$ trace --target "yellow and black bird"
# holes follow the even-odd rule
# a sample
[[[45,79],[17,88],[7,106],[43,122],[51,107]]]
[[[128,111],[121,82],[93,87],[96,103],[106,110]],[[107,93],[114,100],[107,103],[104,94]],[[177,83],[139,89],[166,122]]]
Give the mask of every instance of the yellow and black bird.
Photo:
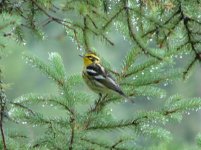
[[[97,93],[101,96],[103,94],[114,92],[118,93],[119,94],[127,99],[127,97],[121,89],[119,85],[115,80],[109,73],[101,64],[100,58],[97,56],[95,52],[89,52],[83,55],[80,55],[83,59],[84,66],[82,74],[84,80],[88,86],[91,90]]]

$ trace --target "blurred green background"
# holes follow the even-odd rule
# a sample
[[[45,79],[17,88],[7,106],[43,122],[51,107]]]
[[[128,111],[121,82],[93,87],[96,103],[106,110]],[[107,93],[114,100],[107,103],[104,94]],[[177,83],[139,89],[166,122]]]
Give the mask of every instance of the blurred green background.
[[[49,24],[45,29],[44,40],[39,39],[35,36],[29,31],[26,31],[26,38],[25,45],[12,45],[10,50],[13,52],[3,59],[2,64],[4,72],[4,81],[10,84],[9,88],[6,92],[8,99],[12,100],[13,99],[23,94],[30,93],[56,93],[57,91],[56,87],[53,82],[46,77],[38,70],[32,67],[25,62],[22,58],[22,53],[29,52],[41,58],[42,60],[47,61],[48,59],[48,53],[53,52],[58,52],[62,56],[66,70],[68,75],[79,74],[81,75],[82,65],[82,61],[78,55],[84,53],[84,51],[77,49],[75,44],[65,35],[65,29],[54,24]],[[167,128],[174,134],[174,139],[170,147],[178,148],[181,149],[185,148],[190,149],[191,145],[195,145],[195,136],[201,132],[201,111],[196,112],[194,111],[189,114],[185,114],[184,118],[180,123],[176,122],[172,122],[167,125]],[[96,49],[98,53],[108,61],[115,70],[118,70],[121,66],[121,61],[124,57],[131,46],[127,40],[123,38],[120,34],[114,31],[109,34],[109,36],[115,44],[114,46],[107,45],[105,42],[98,39],[90,39],[92,46]],[[196,67],[190,79],[185,82],[181,81],[176,81],[163,87],[168,90],[168,95],[176,94],[177,93],[182,95],[185,97],[201,97],[201,85],[200,66]],[[113,111],[114,117],[119,118],[125,118],[136,111],[129,109],[129,105],[123,103],[115,107],[113,105]],[[153,98],[149,99],[145,98],[139,100],[135,105],[139,108],[149,108],[153,101],[157,101]],[[185,61],[185,57],[184,59],[181,61]]]

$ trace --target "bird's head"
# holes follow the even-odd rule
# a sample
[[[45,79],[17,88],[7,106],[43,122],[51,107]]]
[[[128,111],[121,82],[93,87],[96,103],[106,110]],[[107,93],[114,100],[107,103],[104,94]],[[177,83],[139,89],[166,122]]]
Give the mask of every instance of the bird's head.
[[[100,64],[100,58],[93,52],[89,52],[83,55],[79,55],[83,58],[84,66],[87,66],[93,64]]]

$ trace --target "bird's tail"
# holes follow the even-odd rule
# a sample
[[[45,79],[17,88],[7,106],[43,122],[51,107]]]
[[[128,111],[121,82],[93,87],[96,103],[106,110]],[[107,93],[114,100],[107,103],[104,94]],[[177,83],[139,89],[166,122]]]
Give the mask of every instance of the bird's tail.
[[[129,102],[134,103],[134,99],[131,97],[129,97],[121,90],[116,91],[124,98],[125,98],[125,101],[131,101]]]

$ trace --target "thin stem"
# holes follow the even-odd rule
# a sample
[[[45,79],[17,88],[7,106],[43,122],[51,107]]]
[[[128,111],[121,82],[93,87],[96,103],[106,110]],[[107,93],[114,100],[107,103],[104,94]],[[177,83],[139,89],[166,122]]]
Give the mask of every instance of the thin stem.
[[[50,20],[51,20],[58,23],[59,24],[60,24],[72,30],[73,30],[75,29],[70,26],[65,23],[71,24],[71,23],[59,18],[55,17],[51,15],[41,6],[34,0],[31,0],[35,6],[45,14],[49,19]]]
[[[124,128],[129,126],[133,126],[137,127],[139,125],[143,122],[148,121],[153,119],[154,118],[149,118],[149,116],[148,115],[144,115],[144,116],[139,117],[133,120],[134,121],[122,122],[124,123],[120,122],[119,124],[117,123],[105,125],[97,126],[95,126],[87,128],[87,130],[100,130],[111,129]],[[177,113],[178,111],[182,111],[182,109],[176,108],[177,109],[170,110],[166,110],[161,112],[162,115],[164,116],[168,116],[174,113]]]
[[[0,125],[1,133],[2,139],[4,150],[8,149],[7,148],[5,138],[3,127],[2,121],[1,120]],[[2,117],[2,116],[1,115],[1,117]]]
[[[84,25],[83,32],[83,36],[84,42],[85,50],[88,51],[90,50],[89,45],[88,37],[87,33],[88,27],[87,21],[87,17],[84,17],[83,19]]]
[[[188,65],[187,69],[183,72],[183,79],[186,79],[186,76],[192,67],[193,67],[197,60],[197,58],[195,57],[192,62]]]
[[[106,99],[108,95],[102,96],[102,94],[99,94],[99,99],[95,102],[95,106],[88,111],[88,118],[84,124],[85,124],[84,127],[84,129],[87,129],[92,121],[95,119],[93,117],[92,119],[92,114],[95,113],[99,113],[106,104],[107,103],[107,99]]]
[[[72,150],[73,149],[74,137],[75,132],[74,134],[75,128],[75,120],[74,116],[71,116],[70,118],[71,130],[70,139],[69,146],[69,150]]]
[[[105,22],[107,23],[102,27],[102,30],[104,30],[111,24],[114,19],[118,17],[120,13],[124,10],[124,7],[120,8],[108,21],[109,22]]]
[[[119,150],[126,150],[122,148],[118,148],[110,146],[105,144],[99,143],[95,141],[93,141],[89,139],[83,138],[81,138],[79,139],[87,143],[89,143],[95,145],[96,145],[105,149]],[[111,147],[112,147],[112,148],[111,149]]]
[[[112,145],[110,149],[113,150],[115,147],[116,149],[116,145],[117,146],[124,141],[121,139],[119,140],[115,143]]]
[[[7,23],[1,26],[0,25],[0,30],[1,30],[9,26],[10,25],[12,25],[16,23],[15,21],[11,21]]]
[[[0,108],[1,106],[0,110],[1,108],[0,113],[0,126],[2,141],[4,150],[8,149],[7,148],[5,137],[5,135],[3,127],[3,122],[5,107],[6,100],[6,96],[3,89],[2,84],[3,83],[2,80],[2,71],[0,67]]]
[[[35,115],[35,114],[31,109],[26,106],[25,106],[20,103],[14,102],[9,102],[12,104],[18,107],[20,107],[27,110],[29,112],[33,115]]]

